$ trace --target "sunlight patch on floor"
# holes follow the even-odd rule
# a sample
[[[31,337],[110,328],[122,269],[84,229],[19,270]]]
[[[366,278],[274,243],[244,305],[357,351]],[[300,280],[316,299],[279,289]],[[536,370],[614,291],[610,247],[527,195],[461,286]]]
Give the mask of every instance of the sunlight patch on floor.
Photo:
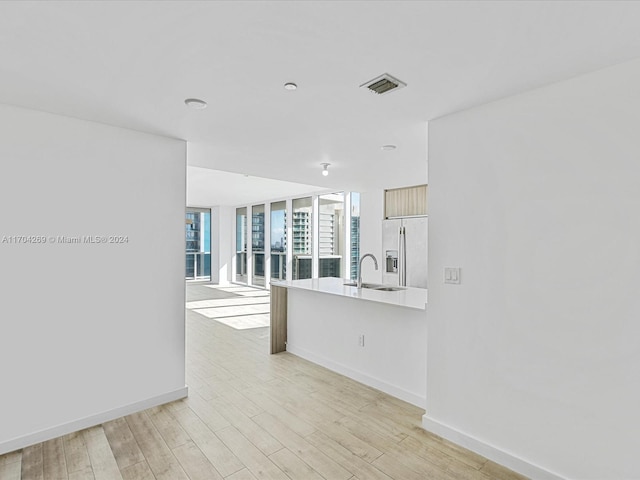
[[[241,286],[231,286],[221,287],[214,285],[206,285],[207,288],[214,289],[220,293],[234,294],[226,298],[218,298],[206,300],[197,300],[186,302],[186,308],[190,311],[238,330],[267,327],[270,325],[270,291]]]

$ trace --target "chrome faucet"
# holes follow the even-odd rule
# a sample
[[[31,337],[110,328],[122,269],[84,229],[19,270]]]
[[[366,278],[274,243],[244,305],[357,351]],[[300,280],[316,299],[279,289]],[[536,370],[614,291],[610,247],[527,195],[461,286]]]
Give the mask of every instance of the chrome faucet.
[[[360,289],[362,288],[362,263],[363,259],[367,257],[371,257],[374,261],[375,269],[378,270],[378,263],[376,258],[373,254],[369,253],[363,255],[362,256],[359,261],[358,273],[357,288]]]

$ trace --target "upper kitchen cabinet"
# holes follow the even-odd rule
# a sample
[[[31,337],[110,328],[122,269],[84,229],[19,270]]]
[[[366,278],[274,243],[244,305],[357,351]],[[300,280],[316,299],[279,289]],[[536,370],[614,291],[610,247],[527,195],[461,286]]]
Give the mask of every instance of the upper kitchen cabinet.
[[[403,217],[412,216],[427,216],[427,185],[419,185],[417,186],[385,190],[385,218]]]

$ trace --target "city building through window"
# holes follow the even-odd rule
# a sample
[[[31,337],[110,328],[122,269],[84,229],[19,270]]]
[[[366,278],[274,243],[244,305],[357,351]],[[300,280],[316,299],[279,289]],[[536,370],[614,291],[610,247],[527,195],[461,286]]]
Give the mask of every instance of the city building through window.
[[[287,222],[286,201],[271,203],[271,217],[270,221],[271,233],[270,237],[271,249],[271,278],[278,280],[286,280],[287,249],[286,220]]]
[[[318,229],[319,261],[319,277],[336,277],[340,278],[344,275],[343,271],[345,263],[345,255],[346,251],[345,240],[345,214],[344,210],[345,204],[345,196],[343,192],[319,196],[319,225]]]
[[[312,243],[313,239],[312,234],[313,217],[312,213],[312,196],[293,200],[292,227],[293,280],[312,278],[312,252],[313,254]]]
[[[210,210],[193,208],[187,207],[186,212],[185,232],[186,256],[186,263],[185,278],[188,280],[210,280],[211,276],[211,217]]]
[[[265,286],[265,206],[264,205],[256,205],[252,207],[252,284],[258,286]]]

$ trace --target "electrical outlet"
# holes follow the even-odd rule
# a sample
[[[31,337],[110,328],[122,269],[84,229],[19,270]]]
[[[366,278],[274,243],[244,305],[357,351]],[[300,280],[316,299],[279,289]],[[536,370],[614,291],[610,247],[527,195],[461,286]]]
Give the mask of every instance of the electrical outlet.
[[[358,344],[360,347],[364,347],[364,334],[360,334],[362,335],[359,335]]]

